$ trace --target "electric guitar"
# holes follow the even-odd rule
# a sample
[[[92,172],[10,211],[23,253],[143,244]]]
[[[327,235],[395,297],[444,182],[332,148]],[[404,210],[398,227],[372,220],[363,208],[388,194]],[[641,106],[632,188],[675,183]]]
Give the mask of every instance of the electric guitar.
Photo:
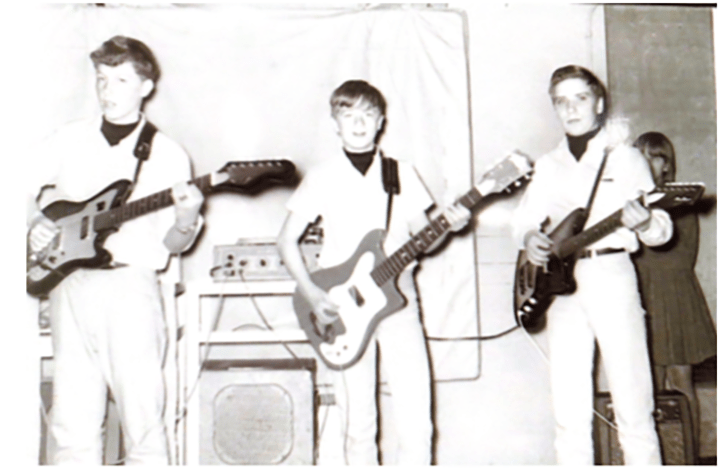
[[[545,325],[545,313],[556,295],[572,294],[577,288],[574,276],[574,266],[577,259],[576,254],[583,248],[603,238],[622,226],[622,209],[615,212],[586,230],[581,230],[588,216],[584,207],[570,212],[548,237],[554,242],[549,259],[545,267],[535,265],[528,260],[526,251],[521,249],[517,260],[514,287],[514,309],[517,323],[531,332],[541,331]],[[704,183],[666,183],[645,196],[645,203],[651,208],[669,209],[677,206],[695,204],[704,192]],[[542,227],[550,223],[547,218]]]
[[[451,226],[443,214],[434,219],[409,241],[388,257],[384,254],[383,245],[386,234],[385,230],[377,229],[366,234],[353,255],[343,264],[313,272],[310,276],[313,282],[328,293],[330,297],[339,307],[338,318],[326,326],[317,322],[311,306],[297,288],[293,295],[293,307],[301,326],[318,355],[331,369],[342,370],[355,364],[363,354],[376,327],[381,320],[405,306],[407,301],[396,285],[397,276],[428,247],[447,232]],[[520,187],[531,171],[531,165],[526,157],[518,153],[512,153],[482,177],[480,182],[457,201],[470,209],[488,195]]]
[[[123,222],[172,205],[173,201],[170,188],[125,204],[131,182],[127,180],[117,180],[88,200],[80,202],[55,201],[41,211],[58,226],[59,231],[47,247],[32,254],[28,243],[26,273],[26,289],[29,294],[36,297],[46,295],[67,276],[78,268],[99,268],[109,265],[113,256],[102,246],[107,237],[118,229]],[[230,190],[252,195],[273,184],[292,183],[296,177],[295,165],[287,160],[260,160],[262,161],[229,162],[219,171],[191,180],[205,195],[213,190]]]

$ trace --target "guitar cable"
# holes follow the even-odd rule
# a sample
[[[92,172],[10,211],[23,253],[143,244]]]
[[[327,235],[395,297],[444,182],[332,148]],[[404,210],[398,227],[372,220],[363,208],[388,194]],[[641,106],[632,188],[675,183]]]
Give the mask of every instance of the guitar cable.
[[[537,342],[525,328],[521,328],[521,329],[530,343],[533,345],[540,356],[548,367],[550,366],[549,358]],[[611,428],[615,430],[619,434],[619,429],[617,425],[606,418],[598,411],[593,406],[593,412],[597,417]],[[635,438],[646,440],[645,436],[630,435]]]
[[[545,351],[544,352],[537,342],[526,329],[521,327],[520,329],[522,330],[528,340],[534,347],[540,356],[548,367],[549,369],[550,363],[549,358]],[[611,428],[615,430],[619,435],[619,430],[616,424],[613,423],[605,417],[593,407],[593,412],[598,418],[604,422]],[[637,436],[633,437],[644,439],[643,437]]]
[[[206,363],[209,357],[211,348],[210,338],[217,325],[224,306],[225,295],[224,290],[224,284],[223,284],[218,294],[219,302],[211,322],[212,327],[208,329],[205,339],[205,352],[199,363],[198,371],[191,388],[184,396],[184,404],[181,411],[178,412],[176,416],[175,423],[176,427],[179,426],[180,422],[187,417],[188,407],[188,403],[190,399],[194,394],[198,385]],[[217,269],[219,269],[223,266],[216,266],[211,269],[210,274],[212,274]]]
[[[484,336],[477,336],[455,337],[438,337],[426,336],[426,339],[436,341],[482,341],[496,339],[506,335],[521,327],[518,325],[516,325],[506,330],[496,334]]]
[[[256,312],[261,319],[268,331],[276,332],[270,324],[257,303],[254,295],[248,295],[248,296],[256,311]],[[285,341],[278,339],[278,341],[295,360],[299,360],[299,357],[293,352]],[[245,279],[243,270],[239,270],[238,272],[242,281],[247,283],[247,280]],[[239,326],[234,329],[240,328]]]

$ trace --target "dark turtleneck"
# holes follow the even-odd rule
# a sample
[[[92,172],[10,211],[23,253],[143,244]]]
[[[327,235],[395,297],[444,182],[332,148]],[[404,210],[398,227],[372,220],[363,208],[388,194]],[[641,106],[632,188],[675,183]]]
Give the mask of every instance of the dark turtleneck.
[[[358,153],[351,152],[345,149],[343,149],[346,155],[355,168],[364,175],[366,174],[376,152],[375,147],[371,150],[366,152]]]
[[[597,127],[597,128],[579,136],[575,136],[567,135],[569,149],[578,162],[585,152],[587,148],[588,143],[591,139],[597,135],[601,128],[602,127]]]
[[[101,132],[111,146],[115,146],[123,139],[133,132],[141,120],[131,124],[123,124],[121,125],[112,123],[108,121],[103,117]]]

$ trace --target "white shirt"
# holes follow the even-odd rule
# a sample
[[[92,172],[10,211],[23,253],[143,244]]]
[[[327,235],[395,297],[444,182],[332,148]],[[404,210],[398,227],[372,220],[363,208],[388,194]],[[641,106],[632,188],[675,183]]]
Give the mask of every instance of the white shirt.
[[[337,265],[351,257],[365,235],[373,229],[385,229],[387,212],[388,196],[382,185],[380,157],[376,155],[366,174],[360,173],[343,153],[331,156],[306,174],[300,185],[286,204],[287,209],[310,222],[322,215],[323,245],[318,261],[319,266],[325,268]],[[411,235],[409,221],[418,218],[435,203],[414,168],[407,162],[398,161],[398,170],[400,185],[400,195],[393,195],[390,229],[384,245],[387,256],[392,254],[395,250],[408,241]]]
[[[519,247],[523,248],[523,238],[528,231],[539,228],[546,217],[550,217],[550,225],[544,232],[549,233],[574,209],[586,207],[609,139],[608,133],[603,129],[588,144],[586,152],[578,162],[569,150],[566,137],[556,148],[543,156],[536,162],[532,179],[525,192],[513,216],[513,237]],[[622,143],[609,154],[585,228],[590,227],[623,207],[627,201],[639,197],[642,191],[650,192],[655,186],[649,166],[639,150]],[[638,237],[647,245],[654,246],[666,243],[672,235],[672,223],[668,213],[659,209],[652,209],[650,227],[637,235],[631,230],[623,226],[591,245],[592,249],[609,248],[621,248],[632,253],[639,248]]]
[[[133,152],[139,135],[146,121],[144,117],[133,132],[114,146],[110,146],[100,130],[102,120],[98,118],[73,122],[62,128],[48,138],[33,157],[33,174],[30,178],[29,189],[31,197],[37,196],[44,185],[54,185],[43,191],[39,206],[43,208],[55,201],[64,201],[82,202],[94,197],[112,183],[122,179],[132,181],[138,161]],[[162,241],[175,220],[174,207],[170,206],[125,222],[118,231],[110,235],[103,246],[112,253],[115,262],[161,270],[166,264],[169,252]],[[137,183],[131,194],[131,201],[171,188],[174,183],[191,180],[191,170],[189,157],[179,145],[158,131],[153,139],[150,158],[143,163]]]

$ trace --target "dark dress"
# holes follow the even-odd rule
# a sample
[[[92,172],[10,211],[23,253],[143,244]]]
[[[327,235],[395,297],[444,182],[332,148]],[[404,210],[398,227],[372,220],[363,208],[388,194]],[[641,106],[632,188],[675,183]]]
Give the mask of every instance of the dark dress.
[[[716,328],[694,269],[698,251],[699,227],[697,214],[683,207],[669,211],[674,223],[674,236],[668,243],[660,247],[650,247],[644,246],[633,256],[638,273],[639,285],[645,308],[649,316],[652,358],[655,365],[688,365],[697,364],[716,354],[717,343]]]

